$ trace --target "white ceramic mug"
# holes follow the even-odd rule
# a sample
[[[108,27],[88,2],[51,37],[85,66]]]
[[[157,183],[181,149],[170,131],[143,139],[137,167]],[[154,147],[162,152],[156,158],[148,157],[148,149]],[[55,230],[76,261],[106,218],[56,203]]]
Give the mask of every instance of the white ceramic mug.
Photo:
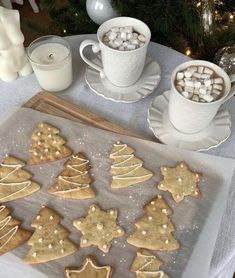
[[[91,67],[100,72],[101,79],[107,77],[114,85],[122,87],[126,87],[132,85],[138,80],[142,73],[144,67],[146,56],[147,49],[151,36],[151,32],[147,25],[143,22],[137,19],[128,17],[118,17],[107,21],[102,24],[98,29],[97,34],[98,42],[93,40],[86,40],[81,43],[80,48],[80,54],[83,60]],[[134,30],[140,33],[145,35],[146,39],[145,44],[141,47],[135,50],[127,51],[122,51],[110,48],[101,41],[105,33],[109,31],[114,26],[120,27],[129,26],[133,26]],[[103,68],[97,65],[84,56],[83,51],[85,47],[89,46],[90,44],[94,53],[101,52],[101,56]]]
[[[173,72],[171,78],[171,90],[169,102],[169,117],[171,122],[176,129],[184,133],[194,133],[198,132],[202,130],[209,125],[215,116],[220,106],[231,97],[234,95],[235,86],[234,85],[231,91],[231,81],[227,73],[218,66],[210,62],[205,61],[201,60],[193,60],[184,63],[178,66]],[[217,100],[209,103],[205,103],[195,102],[184,97],[178,92],[175,86],[176,74],[180,71],[184,70],[190,66],[196,66],[201,65],[213,69],[215,73],[224,79],[224,95]]]

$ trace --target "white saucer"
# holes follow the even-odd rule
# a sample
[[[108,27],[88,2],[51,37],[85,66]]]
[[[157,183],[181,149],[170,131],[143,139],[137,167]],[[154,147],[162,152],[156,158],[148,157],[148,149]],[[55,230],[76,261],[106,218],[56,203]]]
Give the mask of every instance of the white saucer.
[[[165,144],[189,150],[198,151],[207,150],[218,146],[226,140],[230,136],[231,132],[231,121],[229,113],[227,110],[221,109],[218,111],[215,117],[209,126],[203,130],[197,133],[191,134],[186,134],[181,132],[174,128],[169,119],[168,112],[168,107],[170,91],[166,91],[161,95],[156,97],[151,104],[149,109],[148,116],[148,122],[150,128],[158,139]]]
[[[152,93],[159,83],[160,79],[161,72],[159,64],[151,58],[147,56],[144,69],[142,74],[139,80],[134,84],[128,87],[120,87],[116,86],[110,82],[107,78],[100,78],[99,72],[88,66],[86,67],[85,78],[86,81],[92,91],[106,99],[111,100],[116,102],[131,103],[136,102],[147,96]],[[101,66],[101,60],[99,56],[95,58],[91,61]]]

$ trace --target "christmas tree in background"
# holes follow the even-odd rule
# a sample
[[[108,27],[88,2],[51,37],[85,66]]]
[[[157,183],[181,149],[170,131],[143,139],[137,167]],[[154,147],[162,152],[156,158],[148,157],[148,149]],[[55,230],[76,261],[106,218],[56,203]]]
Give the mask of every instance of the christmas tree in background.
[[[204,59],[213,60],[216,52],[222,47],[235,43],[235,0],[151,0],[111,0],[112,5],[119,15],[134,17],[143,21],[150,27],[152,34],[152,41],[154,41],[173,48],[191,57]],[[46,30],[30,22],[31,27],[38,31],[38,35],[47,34],[70,35],[89,33],[96,33],[98,27],[89,17],[86,10],[86,0],[72,0],[62,1],[48,0],[42,0],[42,6],[49,11],[51,19],[51,23]]]
[[[64,218],[57,213],[53,210],[47,207],[43,207],[37,216],[32,223],[31,226],[36,229],[34,233],[28,242],[31,247],[25,259],[26,262],[30,264],[39,263],[45,262],[61,258],[74,253],[77,249],[76,245],[71,242],[68,238],[70,232],[58,223]]]

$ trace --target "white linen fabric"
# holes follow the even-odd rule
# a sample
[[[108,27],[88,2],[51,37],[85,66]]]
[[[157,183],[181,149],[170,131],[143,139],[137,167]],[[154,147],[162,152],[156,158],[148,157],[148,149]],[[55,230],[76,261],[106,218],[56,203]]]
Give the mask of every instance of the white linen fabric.
[[[147,119],[148,109],[153,98],[170,88],[170,77],[173,70],[179,64],[188,60],[189,58],[167,47],[151,42],[148,50],[148,54],[159,63],[162,71],[160,84],[150,96],[136,103],[128,104],[118,103],[106,100],[92,92],[85,83],[84,78],[85,65],[79,54],[79,45],[85,39],[95,39],[96,35],[80,35],[67,38],[72,48],[73,58],[73,68],[74,80],[71,86],[63,92],[55,94],[67,100],[114,122],[144,136],[149,139],[157,141],[148,126]],[[226,210],[223,217],[211,264],[211,274],[209,278],[232,278],[235,268],[235,187],[231,186],[230,192],[228,198]],[[0,81],[0,105],[1,117],[12,108],[19,107],[30,98],[41,90],[41,89],[33,73],[32,75],[23,78],[19,78],[13,82],[7,83]],[[16,277],[18,278],[25,277],[32,277],[39,278],[44,276],[33,270],[27,271],[22,265],[19,260],[13,258],[10,253],[0,257],[0,278]],[[233,124],[231,135],[229,139],[218,147],[207,152],[215,155],[227,157],[235,159],[235,130]],[[235,99],[233,96],[224,106],[229,110],[233,123],[235,123]],[[235,175],[232,182],[235,183]],[[200,272],[200,266],[198,268]]]

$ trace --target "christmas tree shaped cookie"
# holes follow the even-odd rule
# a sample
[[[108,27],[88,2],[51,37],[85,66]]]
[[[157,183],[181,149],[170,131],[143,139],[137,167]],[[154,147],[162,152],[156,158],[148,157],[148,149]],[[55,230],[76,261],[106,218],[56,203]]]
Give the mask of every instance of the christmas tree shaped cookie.
[[[87,247],[92,245],[96,245],[102,251],[106,253],[108,252],[111,246],[111,241],[115,238],[122,236],[124,233],[123,229],[116,224],[117,214],[117,210],[112,209],[105,211],[101,210],[97,205],[91,205],[88,211],[88,214],[86,218],[81,218],[74,221],[73,224],[83,235],[80,240],[80,247]]]
[[[137,247],[152,250],[167,251],[171,251],[179,249],[179,244],[175,238],[173,237],[172,232],[175,230],[173,225],[168,216],[173,212],[171,210],[164,200],[161,195],[159,195],[144,207],[145,215],[141,218],[135,223],[136,229],[132,235],[131,234],[127,240],[129,243]]]
[[[97,266],[97,265],[94,259],[90,257],[87,257],[84,262],[82,267],[80,269],[76,269],[66,268],[65,271],[66,278],[109,278],[111,277],[111,273],[112,271],[110,266]]]
[[[30,173],[21,168],[25,166],[24,162],[11,156],[6,156],[0,165],[0,202],[2,203],[10,201],[27,196],[31,194],[40,189],[40,187],[38,184],[31,180],[32,176]]]
[[[163,271],[159,270],[159,269],[162,264],[162,262],[155,256],[148,251],[143,249],[139,249],[136,256],[134,261],[131,267],[131,271],[136,273],[136,277],[139,278],[170,278]]]
[[[71,155],[72,151],[65,145],[66,142],[59,134],[60,131],[56,128],[48,124],[44,123],[40,123],[33,132],[31,145],[29,151],[31,155],[30,160],[29,158],[28,164],[31,165],[46,163],[62,159]]]
[[[56,181],[54,185],[48,191],[53,194],[63,198],[80,199],[94,198],[95,194],[94,190],[90,187],[92,180],[88,172],[90,168],[89,162],[86,158],[82,153],[77,153],[79,154],[74,155],[64,164],[65,170],[58,176]]]
[[[113,179],[111,185],[112,188],[123,188],[142,182],[149,180],[153,176],[152,172],[151,172],[143,167],[143,161],[134,155],[134,149],[125,144],[118,142],[113,145],[111,152],[110,157],[113,161],[113,164],[111,166],[111,172]]]
[[[32,223],[31,226],[36,229],[34,233],[29,240],[28,243],[31,247],[24,261],[29,264],[41,263],[46,262],[64,257],[73,253],[77,250],[77,246],[68,239],[69,231],[62,226],[59,222],[63,219],[58,213],[51,209],[47,207],[42,207],[40,212]]]
[[[1,205],[0,208],[0,255],[1,255],[21,245],[25,242],[30,238],[31,234],[30,232],[19,227],[21,222],[18,220],[13,218],[10,214],[11,213],[10,209],[6,208],[5,206]]]
[[[197,187],[199,180],[200,182],[201,174],[190,171],[186,163],[184,162],[180,162],[175,168],[165,167],[161,167],[161,172],[164,178],[163,179],[158,185],[159,190],[168,191],[172,194],[173,199],[178,203],[182,201],[183,200],[185,196],[199,197],[200,195],[200,191],[198,187]]]

